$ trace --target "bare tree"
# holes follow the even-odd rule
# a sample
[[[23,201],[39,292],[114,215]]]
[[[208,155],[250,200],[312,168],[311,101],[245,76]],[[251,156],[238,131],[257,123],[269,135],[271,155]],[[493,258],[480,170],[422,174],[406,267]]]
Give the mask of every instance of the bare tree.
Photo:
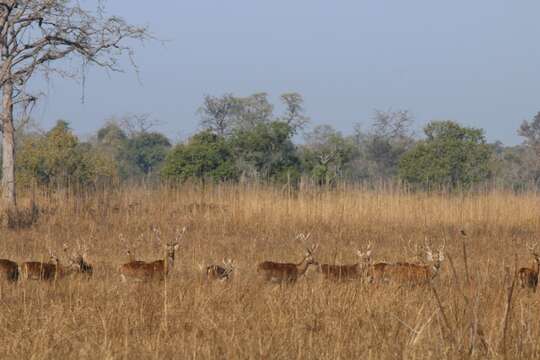
[[[261,124],[268,123],[273,120],[273,106],[269,102],[267,93],[256,93],[249,96],[236,98],[236,105],[234,109],[234,116],[232,121],[234,129],[247,130],[254,128],[256,125]]]
[[[538,186],[540,183],[540,112],[538,112],[531,121],[523,121],[523,122],[518,130],[518,135],[524,138],[523,147],[523,153],[519,160],[523,161],[523,166],[526,171],[526,176],[527,180],[532,181]]]
[[[285,106],[285,113],[281,119],[287,123],[292,128],[294,132],[303,129],[310,120],[305,114],[305,111],[303,105],[304,101],[302,95],[298,93],[286,93],[281,95],[281,100]]]
[[[362,139],[364,144],[363,149],[368,165],[370,176],[375,179],[390,179],[397,174],[399,160],[406,151],[411,148],[414,143],[414,133],[412,130],[413,119],[409,111],[405,110],[391,111],[384,111],[376,110],[374,116],[372,128],[370,132]]]
[[[375,110],[372,129],[374,135],[378,137],[398,139],[406,138],[410,138],[414,136],[413,132],[411,130],[413,122],[412,116],[408,110],[387,111]]]
[[[152,117],[152,115],[148,113],[140,113],[138,114],[127,114],[121,117],[118,122],[121,128],[125,130],[130,137],[149,132],[153,128],[162,124],[160,121]]]
[[[205,129],[213,132],[220,136],[226,136],[231,130],[233,118],[232,117],[238,104],[238,100],[231,94],[225,94],[220,97],[205,95],[203,105],[197,110],[201,117],[200,125]]]
[[[14,106],[24,104],[28,98],[25,88],[26,83],[38,72],[42,72],[45,76],[56,75],[64,77],[75,78],[82,74],[78,71],[60,65],[64,62],[57,60],[81,58],[83,64],[96,65],[111,71],[121,71],[120,61],[121,55],[127,55],[133,64],[133,50],[126,40],[145,40],[150,37],[146,28],[131,25],[119,17],[106,15],[104,9],[104,0],[95,1],[96,9],[83,8],[82,2],[74,0],[0,0],[0,85],[2,92],[2,130],[3,146],[2,157],[3,161],[1,186],[4,205],[9,208],[16,207],[15,174],[15,147]]]

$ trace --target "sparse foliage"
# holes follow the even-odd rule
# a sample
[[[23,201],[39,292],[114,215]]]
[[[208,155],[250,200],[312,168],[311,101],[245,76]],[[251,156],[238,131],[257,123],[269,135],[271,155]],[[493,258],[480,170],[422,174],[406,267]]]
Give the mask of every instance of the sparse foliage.
[[[237,111],[238,101],[232,94],[226,94],[220,97],[216,97],[208,95],[204,97],[203,105],[199,108],[198,112],[201,117],[200,123],[203,129],[211,131],[220,136],[226,136],[232,131],[233,125],[234,115]]]
[[[303,129],[309,123],[310,119],[305,115],[304,102],[302,95],[298,93],[286,93],[281,95],[280,99],[285,106],[285,113],[282,115],[281,120],[287,123],[291,128],[294,133],[298,132],[298,131]]]
[[[123,54],[132,59],[134,50],[127,44],[128,40],[145,40],[149,38],[146,28],[131,25],[118,16],[107,17],[103,11],[103,7],[98,6],[97,12],[84,7],[80,1],[63,0],[31,1],[13,0],[2,0],[0,4],[0,51],[2,56],[0,67],[0,86],[2,90],[2,132],[3,136],[2,187],[4,203],[11,207],[16,206],[15,175],[15,147],[14,106],[30,104],[33,97],[25,92],[26,84],[38,72],[47,77],[54,75],[71,78],[81,75],[80,71],[66,66],[61,60],[81,59],[84,64],[93,65],[112,71],[121,71],[119,59]]]
[[[367,164],[369,175],[374,180],[394,178],[398,172],[399,159],[414,145],[414,135],[412,131],[412,125],[413,121],[409,112],[405,110],[391,111],[383,111],[375,110],[374,120],[371,131],[364,137],[363,150]]]
[[[522,159],[526,173],[526,181],[532,181],[536,186],[540,185],[540,112],[538,112],[531,121],[523,121],[523,122],[518,130],[519,135],[524,138],[523,146],[524,148]]]

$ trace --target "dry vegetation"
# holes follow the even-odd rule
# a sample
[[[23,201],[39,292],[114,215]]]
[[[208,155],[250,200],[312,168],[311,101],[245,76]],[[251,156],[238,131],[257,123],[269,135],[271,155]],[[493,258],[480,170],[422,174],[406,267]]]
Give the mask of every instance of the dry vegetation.
[[[539,358],[540,310],[538,293],[511,286],[516,267],[531,266],[534,260],[525,246],[536,239],[540,230],[540,197],[536,194],[515,195],[503,192],[469,195],[441,195],[409,194],[390,189],[373,191],[351,188],[328,191],[305,190],[295,193],[252,186],[223,186],[203,189],[189,186],[175,190],[134,188],[116,192],[96,193],[83,198],[59,194],[37,197],[41,212],[38,222],[31,228],[2,233],[0,257],[20,262],[31,260],[47,261],[49,249],[60,253],[63,243],[89,245],[88,259],[94,267],[93,279],[74,276],[51,283],[31,281],[10,285],[3,282],[1,290],[0,358],[60,359],[173,358],[280,358],[334,359],[339,358]],[[300,261],[304,247],[294,236],[300,232],[312,232],[312,240],[320,245],[315,257],[319,262],[345,264],[357,263],[356,250],[372,242],[374,261],[417,261],[413,244],[422,245],[426,237],[436,246],[445,241],[447,258],[432,286],[371,285],[357,281],[341,283],[325,281],[313,270],[292,286],[265,285],[256,274],[257,264],[263,260]],[[176,229],[186,226],[188,230],[176,254],[175,268],[165,282],[121,284],[117,268],[127,260],[126,242],[137,259],[152,260],[163,258],[163,245],[156,242],[151,228],[159,227],[164,242],[174,239]],[[232,258],[237,266],[230,282],[208,282],[201,274],[200,265],[219,264],[223,258]],[[468,272],[463,254],[462,227],[469,233],[466,241]]]

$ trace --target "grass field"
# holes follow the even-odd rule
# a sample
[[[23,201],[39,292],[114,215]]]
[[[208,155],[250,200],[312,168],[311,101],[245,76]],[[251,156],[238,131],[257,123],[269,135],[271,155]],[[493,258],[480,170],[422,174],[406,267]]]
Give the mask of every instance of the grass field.
[[[239,359],[328,359],[351,358],[361,359],[398,358],[416,359],[465,358],[540,358],[540,295],[517,287],[510,292],[515,267],[532,266],[533,259],[525,245],[538,239],[540,231],[540,196],[533,193],[518,195],[497,191],[482,194],[448,195],[408,194],[395,189],[371,190],[347,187],[330,191],[307,189],[296,193],[256,186],[217,186],[204,189],[188,186],[174,190],[134,188],[89,195],[83,199],[60,194],[36,197],[43,212],[35,226],[26,229],[1,233],[0,257],[18,261],[47,260],[49,249],[61,255],[64,242],[76,249],[78,243],[88,245],[88,260],[96,267],[91,281],[76,276],[53,283],[23,282],[16,285],[1,284],[0,358],[49,359],[177,359],[200,358]],[[265,285],[256,274],[256,265],[263,260],[294,262],[301,260],[305,246],[294,237],[301,232],[313,234],[310,241],[320,245],[315,258],[322,263],[355,263],[355,250],[373,242],[375,261],[419,261],[414,246],[423,244],[426,238],[436,247],[445,242],[447,258],[432,286],[376,285],[359,282],[335,283],[322,280],[317,272],[310,271],[293,286]],[[165,240],[172,240],[177,227],[188,227],[176,258],[175,269],[166,282],[122,284],[116,267],[127,260],[125,247],[130,247],[138,259],[151,260],[163,257],[162,244],[157,243],[150,228],[159,226]],[[223,258],[233,258],[237,265],[232,281],[220,283],[205,282],[198,265],[220,263]],[[466,243],[468,272],[462,250]],[[459,235],[460,228],[469,234],[466,240]],[[120,233],[127,239],[127,244],[120,241]]]

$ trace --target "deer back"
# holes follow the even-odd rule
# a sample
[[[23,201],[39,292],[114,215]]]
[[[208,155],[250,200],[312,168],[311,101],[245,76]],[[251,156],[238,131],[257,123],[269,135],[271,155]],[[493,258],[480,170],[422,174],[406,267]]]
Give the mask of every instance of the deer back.
[[[56,265],[51,263],[37,262],[32,261],[30,262],[26,262],[22,264],[21,269],[23,279],[28,280],[53,280],[56,275]]]
[[[119,270],[121,274],[128,278],[131,278],[137,280],[148,280],[156,278],[163,279],[164,275],[164,260],[158,260],[153,262],[148,263],[143,261],[134,261],[127,263],[121,265]]]
[[[295,281],[298,276],[298,268],[296,264],[290,263],[281,263],[269,261],[264,261],[258,265],[258,272],[262,274],[266,280],[273,282],[290,281]]]

